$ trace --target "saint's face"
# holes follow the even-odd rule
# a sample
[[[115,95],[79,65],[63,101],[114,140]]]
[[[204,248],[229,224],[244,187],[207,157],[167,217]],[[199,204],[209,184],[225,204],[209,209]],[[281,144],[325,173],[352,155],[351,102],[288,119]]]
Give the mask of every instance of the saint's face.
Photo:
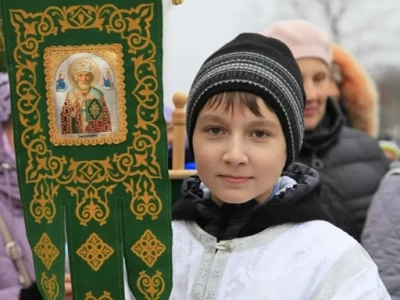
[[[79,88],[82,90],[89,90],[93,77],[91,73],[89,72],[81,72],[76,75],[76,77],[77,83]]]
[[[78,72],[77,78],[79,83],[88,84],[92,83],[91,82],[92,77],[91,73],[87,72],[80,72],[79,74]]]

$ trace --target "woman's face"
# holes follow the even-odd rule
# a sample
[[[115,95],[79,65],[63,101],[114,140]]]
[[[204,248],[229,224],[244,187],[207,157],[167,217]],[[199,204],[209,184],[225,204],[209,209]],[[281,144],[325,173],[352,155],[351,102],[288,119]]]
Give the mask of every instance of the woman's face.
[[[329,67],[322,60],[315,58],[303,58],[297,60],[299,66],[303,77],[303,82],[307,100],[304,112],[305,128],[307,130],[313,130],[321,121],[325,113],[327,96],[330,94],[330,84]]]

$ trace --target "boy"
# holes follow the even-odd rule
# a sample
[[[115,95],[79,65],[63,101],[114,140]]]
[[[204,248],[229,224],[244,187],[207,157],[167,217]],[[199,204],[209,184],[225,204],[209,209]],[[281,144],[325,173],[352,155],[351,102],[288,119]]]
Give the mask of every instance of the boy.
[[[189,146],[195,158],[198,175],[186,180],[183,187],[183,198],[175,204],[172,212],[174,237],[173,251],[174,271],[173,290],[170,299],[272,299],[276,300],[333,299],[390,299],[378,275],[377,268],[363,249],[354,239],[329,223],[330,219],[318,201],[320,187],[317,172],[300,164],[292,164],[301,147],[304,130],[303,114],[305,99],[301,74],[294,58],[287,46],[277,40],[256,34],[243,33],[208,58],[196,76],[189,95],[187,111],[187,131]]]

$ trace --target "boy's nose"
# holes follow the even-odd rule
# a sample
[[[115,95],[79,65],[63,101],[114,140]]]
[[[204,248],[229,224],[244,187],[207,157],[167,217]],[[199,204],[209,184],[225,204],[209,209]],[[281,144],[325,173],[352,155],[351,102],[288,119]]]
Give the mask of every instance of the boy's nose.
[[[244,150],[244,143],[243,143],[239,141],[235,141],[235,142],[230,143],[225,152],[223,156],[223,160],[228,163],[234,166],[239,166],[237,165],[245,164],[248,162],[248,158],[246,153]]]

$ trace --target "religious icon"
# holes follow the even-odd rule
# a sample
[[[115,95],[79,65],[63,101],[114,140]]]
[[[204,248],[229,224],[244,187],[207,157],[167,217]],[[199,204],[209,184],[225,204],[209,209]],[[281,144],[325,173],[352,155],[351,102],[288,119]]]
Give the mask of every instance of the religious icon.
[[[72,82],[72,87],[67,94],[60,114],[61,122],[61,134],[111,132],[111,121],[110,114],[104,96],[103,92],[99,89],[92,86],[94,82],[95,75],[99,68],[95,62],[87,58],[80,58],[70,64],[68,74]]]
[[[87,47],[88,49],[81,48],[87,46],[63,47],[53,47],[45,52],[46,66],[46,80],[52,77],[56,88],[56,93],[50,94],[48,88],[48,103],[51,109],[48,111],[54,111],[55,115],[50,117],[50,134],[52,142],[56,144],[79,144],[115,143],[126,139],[126,118],[123,82],[115,80],[123,77],[122,49],[114,45],[114,47],[104,46]]]

